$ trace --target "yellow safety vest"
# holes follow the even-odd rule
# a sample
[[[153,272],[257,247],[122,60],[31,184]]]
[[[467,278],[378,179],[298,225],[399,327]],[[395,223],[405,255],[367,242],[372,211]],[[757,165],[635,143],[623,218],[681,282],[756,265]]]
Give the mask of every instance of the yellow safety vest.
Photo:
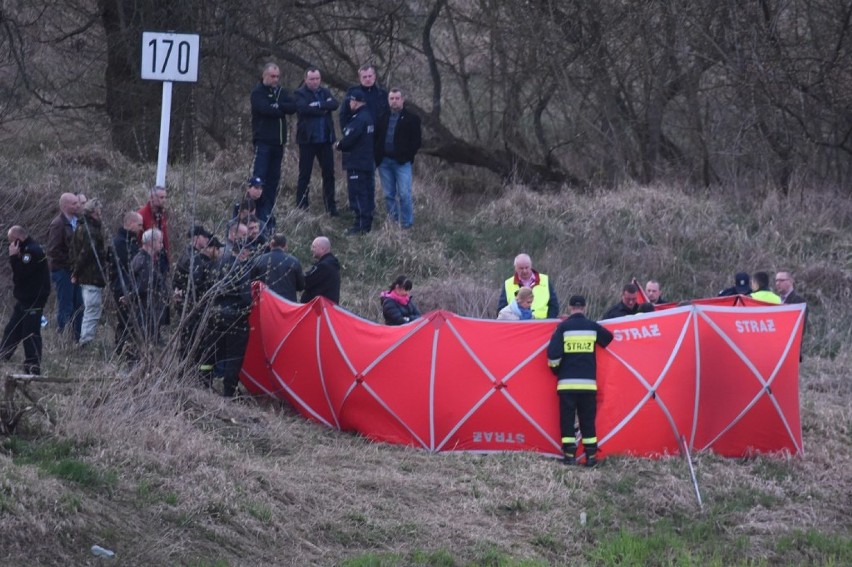
[[[539,273],[539,283],[533,287],[534,295],[533,302],[531,308],[534,319],[548,319],[548,306],[550,298],[548,275]],[[513,276],[505,280],[505,287],[507,303],[511,303],[520,287],[515,282],[515,277]]]
[[[761,290],[752,292],[750,297],[764,302],[776,304],[782,304],[780,297],[776,294],[770,291],[766,290]]]

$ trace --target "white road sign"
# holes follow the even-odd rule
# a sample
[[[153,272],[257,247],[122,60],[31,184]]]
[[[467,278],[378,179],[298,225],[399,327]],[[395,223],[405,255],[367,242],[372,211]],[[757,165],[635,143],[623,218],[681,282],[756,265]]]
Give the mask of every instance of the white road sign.
[[[141,79],[167,81],[196,82],[198,73],[199,49],[200,42],[198,34],[184,34],[149,32],[143,32],[142,47],[142,58]]]

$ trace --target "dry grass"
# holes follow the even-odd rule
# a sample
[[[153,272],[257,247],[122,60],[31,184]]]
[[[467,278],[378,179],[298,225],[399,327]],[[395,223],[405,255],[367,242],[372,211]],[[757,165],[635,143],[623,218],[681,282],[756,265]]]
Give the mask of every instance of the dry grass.
[[[235,404],[192,387],[168,346],[140,370],[128,373],[110,358],[111,330],[102,327],[96,347],[83,354],[57,342],[51,324],[46,331],[48,373],[86,378],[81,384],[34,389],[58,421],[55,428],[35,412],[0,452],[0,541],[5,563],[19,565],[92,564],[92,543],[115,550],[120,564],[245,565],[470,565],[844,563],[851,561],[852,387],[848,379],[852,340],[850,208],[847,201],[823,193],[792,203],[768,192],[749,204],[716,194],[690,193],[674,187],[629,187],[585,195],[538,193],[511,186],[484,196],[454,193],[443,174],[432,173],[424,162],[418,175],[417,225],[403,232],[379,220],[373,233],[363,238],[344,239],[345,223],[322,216],[317,198],[311,212],[291,211],[292,192],[282,194],[279,222],[304,265],[311,264],[308,247],[315,234],[328,234],[344,267],[343,306],[368,319],[379,320],[377,295],[399,272],[414,277],[417,302],[424,311],[440,307],[471,316],[493,317],[500,284],[518,251],[530,251],[537,266],[554,278],[559,296],[588,293],[593,314],[603,311],[629,276],[660,278],[667,296],[678,298],[714,294],[739,269],[793,269],[812,307],[809,352],[802,367],[801,390],[805,458],[761,456],[740,461],[695,454],[697,475],[705,506],[699,509],[684,461],[611,458],[599,470],[568,469],[538,455],[433,454],[376,443],[311,424],[278,403],[258,399]],[[133,165],[110,153],[87,148],[60,152],[47,160],[1,162],[9,174],[0,183],[2,217],[44,227],[55,212],[42,205],[74,179],[86,179],[86,193],[103,195],[115,214],[142,201],[152,168]],[[214,163],[176,167],[171,174],[175,236],[196,219],[218,227],[243,182],[243,154],[221,154]],[[34,179],[33,192],[16,192],[24,179]]]

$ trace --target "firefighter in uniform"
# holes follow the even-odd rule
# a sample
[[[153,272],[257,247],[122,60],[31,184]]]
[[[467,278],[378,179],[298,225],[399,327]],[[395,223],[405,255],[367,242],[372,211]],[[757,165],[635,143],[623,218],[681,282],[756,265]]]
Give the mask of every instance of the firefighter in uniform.
[[[41,245],[32,238],[23,227],[16,225],[9,229],[7,236],[9,241],[9,261],[12,269],[13,281],[13,295],[16,300],[11,319],[5,328],[0,346],[0,355],[5,362],[10,360],[18,344],[23,342],[24,354],[24,374],[40,374],[42,350],[41,325],[43,310],[51,291],[50,273],[45,253]]]
[[[226,252],[221,261],[219,282],[220,290],[215,299],[215,327],[218,336],[217,345],[217,360],[223,364],[223,396],[230,398],[235,396],[239,382],[239,374],[241,369],[249,334],[248,317],[252,303],[251,286],[252,248],[237,240],[231,250]]]
[[[613,339],[613,334],[596,322],[585,318],[586,301],[583,296],[575,295],[569,299],[570,316],[558,325],[550,341],[547,351],[548,365],[557,378],[557,389],[560,405],[561,440],[564,456],[563,462],[568,465],[574,465],[577,441],[574,424],[577,415],[586,456],[586,467],[596,466],[597,439],[595,429],[597,383],[595,351],[597,345],[605,349]]]
[[[223,245],[216,236],[210,236],[199,250],[190,250],[177,266],[174,279],[175,293],[175,300],[183,305],[185,319],[182,323],[181,342],[181,352],[184,359],[188,359],[196,364],[200,377],[200,384],[205,387],[211,387],[215,360],[215,346],[201,344],[197,330],[205,321],[206,308],[211,302],[208,293],[216,283],[221,252]]]

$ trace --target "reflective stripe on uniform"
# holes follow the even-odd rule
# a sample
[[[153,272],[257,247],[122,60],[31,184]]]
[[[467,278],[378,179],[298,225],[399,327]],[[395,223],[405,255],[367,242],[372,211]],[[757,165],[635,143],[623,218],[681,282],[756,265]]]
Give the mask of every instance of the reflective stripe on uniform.
[[[576,442],[576,438],[574,437],[562,437],[561,439],[561,443],[564,444],[575,444]]]
[[[597,437],[588,437],[590,438],[583,437],[581,441],[585,444],[597,444],[598,441]]]
[[[575,378],[571,379],[560,379],[557,383],[557,391],[566,390],[582,390],[593,391],[597,390],[597,385],[595,379],[588,379]]]
[[[563,332],[563,352],[567,354],[576,353],[594,353],[595,345],[597,334],[596,330],[575,330],[573,331],[567,331]]]

